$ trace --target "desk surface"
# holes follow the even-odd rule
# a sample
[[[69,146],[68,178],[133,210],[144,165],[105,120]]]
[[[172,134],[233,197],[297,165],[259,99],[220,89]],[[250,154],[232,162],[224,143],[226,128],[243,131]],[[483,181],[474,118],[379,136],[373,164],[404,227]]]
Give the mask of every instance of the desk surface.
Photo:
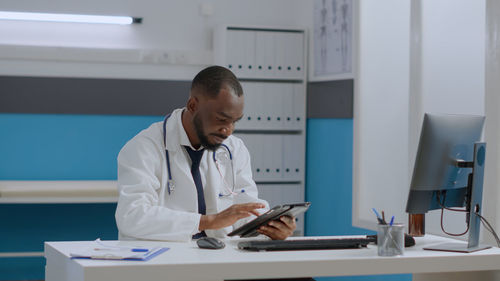
[[[370,275],[378,274],[457,272],[464,271],[491,271],[500,270],[500,248],[493,248],[469,254],[421,250],[423,246],[450,241],[451,239],[427,235],[416,239],[416,247],[406,248],[403,256],[391,257],[378,257],[375,244],[363,249],[271,252],[250,252],[237,249],[236,244],[243,239],[226,239],[226,247],[221,250],[199,249],[194,241],[185,243],[144,241],[119,241],[120,245],[149,247],[156,246],[169,247],[170,250],[147,262],[133,261],[114,261],[69,259],[70,252],[82,248],[87,248],[94,243],[89,241],[71,242],[45,242],[45,256],[47,260],[46,281],[65,280],[98,280],[111,276],[116,280],[209,280],[320,276]]]

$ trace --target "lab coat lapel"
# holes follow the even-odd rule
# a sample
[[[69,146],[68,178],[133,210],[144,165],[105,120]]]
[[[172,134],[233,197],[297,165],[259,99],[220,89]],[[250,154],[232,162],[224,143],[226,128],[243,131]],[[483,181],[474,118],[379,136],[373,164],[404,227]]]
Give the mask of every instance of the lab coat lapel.
[[[182,146],[182,134],[186,134],[181,123],[181,118],[183,109],[175,109],[167,121],[166,127],[167,137],[166,147],[169,153],[172,176],[175,183],[175,189],[173,196],[169,196],[168,200],[173,204],[178,204],[178,202],[182,202],[185,204],[190,204],[188,208],[192,211],[197,212],[198,207],[196,187],[191,172],[191,162],[187,153]]]

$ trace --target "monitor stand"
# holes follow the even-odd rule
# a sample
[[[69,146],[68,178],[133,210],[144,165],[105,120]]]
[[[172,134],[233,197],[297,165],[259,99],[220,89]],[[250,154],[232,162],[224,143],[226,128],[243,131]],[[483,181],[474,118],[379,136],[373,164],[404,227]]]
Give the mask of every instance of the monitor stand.
[[[433,245],[430,247],[426,247],[422,249],[426,250],[441,251],[452,252],[469,253],[491,248],[491,246],[487,245],[483,245],[481,244],[476,246],[470,247],[468,244],[464,243],[443,243],[441,244]]]
[[[477,142],[474,146],[474,160],[471,164],[473,168],[472,183],[468,182],[470,198],[468,201],[469,216],[468,220],[469,226],[469,234],[468,243],[447,243],[434,245],[424,248],[424,250],[446,251],[468,253],[491,248],[489,245],[479,245],[480,219],[476,214],[476,212],[480,214],[481,212],[482,192],[483,188],[484,170],[485,159],[486,143],[482,142]]]

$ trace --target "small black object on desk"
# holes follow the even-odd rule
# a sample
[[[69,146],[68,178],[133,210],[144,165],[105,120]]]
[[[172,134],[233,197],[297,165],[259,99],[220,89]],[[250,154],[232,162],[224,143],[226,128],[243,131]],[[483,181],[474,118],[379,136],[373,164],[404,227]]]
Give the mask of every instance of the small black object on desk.
[[[203,237],[199,239],[198,238],[197,243],[198,247],[204,249],[221,249],[225,247],[225,243],[222,241],[218,239],[211,237]]]

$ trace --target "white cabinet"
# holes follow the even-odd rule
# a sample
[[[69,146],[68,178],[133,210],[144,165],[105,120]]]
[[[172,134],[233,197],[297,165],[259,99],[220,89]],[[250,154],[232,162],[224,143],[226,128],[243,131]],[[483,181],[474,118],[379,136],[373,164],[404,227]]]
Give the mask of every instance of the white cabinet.
[[[305,45],[305,31],[301,29],[292,29],[232,26],[222,26],[216,29],[214,36],[214,45],[215,63],[226,67],[233,71],[241,82],[244,91],[245,103],[244,116],[236,126],[235,135],[244,141],[251,155],[253,176],[258,186],[260,197],[268,201],[271,206],[279,204],[301,202],[305,200],[305,128],[306,124]],[[297,222],[297,234],[303,235],[304,227],[304,218],[300,216]]]

